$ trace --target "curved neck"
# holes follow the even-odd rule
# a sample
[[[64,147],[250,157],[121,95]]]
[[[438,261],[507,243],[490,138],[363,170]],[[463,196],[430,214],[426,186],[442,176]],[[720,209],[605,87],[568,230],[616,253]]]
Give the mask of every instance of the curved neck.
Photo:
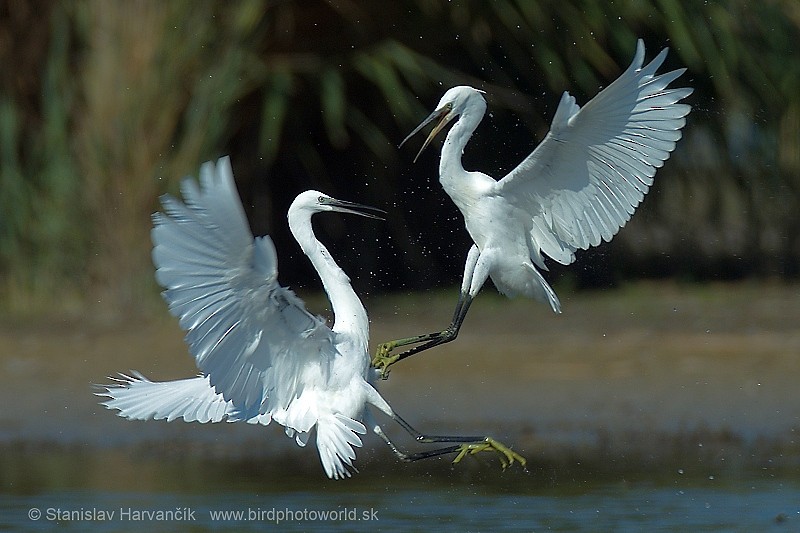
[[[334,325],[332,329],[337,333],[348,332],[361,337],[366,349],[368,341],[368,319],[366,310],[350,284],[350,279],[333,259],[325,246],[317,240],[314,234],[311,222],[311,214],[306,210],[294,210],[290,208],[288,216],[290,230],[303,251],[309,259],[319,275],[331,304],[334,315]]]
[[[464,111],[449,131],[442,148],[439,168],[440,180],[446,190],[450,187],[455,187],[456,183],[449,183],[465,173],[461,159],[465,148],[471,136],[481,121],[486,108],[485,103],[481,100],[482,105],[471,107]]]

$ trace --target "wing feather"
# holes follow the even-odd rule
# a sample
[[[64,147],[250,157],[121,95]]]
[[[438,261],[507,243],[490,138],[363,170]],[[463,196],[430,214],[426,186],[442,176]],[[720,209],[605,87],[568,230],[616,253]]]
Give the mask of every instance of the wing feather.
[[[267,420],[276,409],[285,408],[300,392],[300,375],[307,364],[318,364],[326,368],[334,354],[333,334],[322,319],[308,312],[300,299],[277,283],[277,258],[273,243],[268,236],[253,238],[238,196],[228,158],[221,158],[216,166],[210,162],[201,167],[199,184],[191,178],[184,178],[181,187],[183,201],[168,195],[162,197],[163,212],[153,215],[153,259],[156,266],[156,276],[172,314],[178,318],[191,354],[215,391],[242,412],[258,412]]]
[[[659,75],[655,74],[666,58],[666,48],[644,67],[644,43],[639,39],[633,61],[623,74],[581,108],[569,93],[563,93],[547,136],[527,158],[497,184],[498,192],[530,213],[534,220],[532,238],[546,255],[566,265],[575,260],[574,252],[610,240],[628,220],[649,190],[656,172],[669,157],[681,135],[691,106],[677,103],[692,93],[692,88],[666,88],[686,70],[679,69]]]
[[[181,419],[187,422],[213,423],[217,422],[245,420],[252,423],[269,424],[271,418],[260,415],[256,412],[247,413],[240,410],[230,401],[225,400],[222,394],[216,392],[210,383],[208,376],[200,376],[193,378],[164,382],[153,382],[137,372],[133,372],[131,376],[121,374],[119,378],[111,378],[115,383],[103,386],[97,395],[109,399],[100,403],[109,409],[117,409],[119,416],[133,420],[163,420],[170,421]]]

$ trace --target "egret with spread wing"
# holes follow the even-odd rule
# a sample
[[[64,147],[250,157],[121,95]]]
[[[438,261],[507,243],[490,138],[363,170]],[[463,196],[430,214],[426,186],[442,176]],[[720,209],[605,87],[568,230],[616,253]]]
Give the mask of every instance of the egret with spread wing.
[[[482,91],[464,85],[448,89],[431,115],[406,138],[401,145],[430,122],[436,123],[416,157],[421,153],[441,130],[458,117],[447,135],[440,154],[439,177],[442,186],[464,216],[466,227],[474,242],[468,254],[458,300],[451,324],[444,331],[393,341],[380,345],[372,364],[386,377],[391,364],[415,353],[455,339],[471,303],[489,276],[499,291],[509,296],[523,295],[549,304],[556,314],[562,309],[558,298],[538,269],[547,270],[544,255],[566,266],[575,260],[575,252],[608,241],[625,225],[650,188],[656,171],[669,157],[681,135],[690,106],[678,102],[692,93],[692,88],[666,88],[686,70],[682,69],[656,75],[667,54],[666,48],[644,67],[645,46],[640,39],[630,68],[582,107],[565,91],[556,110],[548,135],[524,161],[499,181],[483,173],[464,170],[460,159],[467,143],[487,110]],[[418,344],[402,354],[389,355],[398,346]]]
[[[336,318],[331,329],[323,319],[308,312],[300,299],[277,282],[277,256],[269,235],[253,239],[239,200],[228,158],[221,158],[216,166],[210,161],[201,167],[200,189],[191,177],[182,181],[183,202],[167,195],[162,198],[164,213],[154,214],[153,253],[157,280],[165,289],[162,295],[186,332],[186,341],[201,373],[198,377],[166,382],[152,382],[140,374],[124,375],[98,393],[106,407],[119,410],[119,415],[134,420],[161,419],[205,422],[238,421],[266,425],[275,420],[303,447],[316,427],[316,443],[325,473],[332,478],[349,477],[366,423],[403,460],[409,461],[455,452],[455,463],[467,455],[490,449],[499,453],[504,467],[525,459],[489,437],[441,437],[420,434],[399,417],[371,384],[377,374],[370,366],[368,347],[368,317],[346,274],[337,266],[325,246],[315,238],[311,223],[313,213],[334,211],[378,218],[382,211],[310,191],[299,194],[287,211],[290,231],[319,274]],[[401,425],[421,443],[448,442],[458,445],[411,454],[399,451],[365,409],[371,404]]]

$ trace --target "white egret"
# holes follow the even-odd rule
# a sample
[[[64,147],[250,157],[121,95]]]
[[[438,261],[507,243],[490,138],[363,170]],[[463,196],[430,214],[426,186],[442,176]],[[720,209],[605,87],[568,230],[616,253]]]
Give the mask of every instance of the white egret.
[[[348,477],[366,424],[403,460],[410,461],[448,453],[456,453],[455,463],[466,455],[490,449],[499,452],[504,467],[525,459],[489,437],[442,437],[422,435],[397,416],[371,383],[377,374],[369,365],[367,313],[346,276],[312,232],[311,216],[317,212],[336,211],[380,219],[381,210],[338,200],[314,190],[299,194],[288,210],[289,229],[319,274],[336,318],[331,329],[321,317],[310,314],[295,293],[277,283],[277,256],[269,235],[253,239],[239,200],[228,158],[221,158],[216,166],[211,161],[201,166],[200,189],[191,177],[181,182],[184,203],[166,194],[162,199],[164,212],[153,215],[153,253],[157,280],[165,289],[162,295],[186,332],[186,341],[201,373],[198,377],[166,382],[154,382],[137,373],[121,376],[97,394],[109,398],[101,403],[126,418],[137,420],[158,419],[206,422],[237,421],[266,425],[275,420],[303,447],[316,427],[316,443],[325,473],[332,478]],[[399,451],[365,409],[373,405],[409,431],[419,443],[450,442],[458,445],[411,454]]]
[[[567,266],[575,260],[575,252],[608,241],[626,224],[653,182],[654,173],[669,157],[680,137],[691,106],[677,103],[691,94],[692,88],[667,88],[685,69],[655,75],[668,53],[665,48],[644,68],[644,44],[640,39],[631,66],[618,78],[581,108],[567,91],[563,93],[548,134],[529,156],[499,181],[483,173],[464,170],[461,159],[466,144],[485,114],[486,106],[482,91],[466,86],[453,87],[444,94],[435,110],[402,142],[400,146],[429,123],[437,122],[417,154],[417,158],[441,130],[457,117],[442,146],[439,168],[440,183],[464,216],[466,227],[474,242],[468,254],[459,296],[451,324],[442,331],[381,344],[372,363],[386,378],[390,364],[418,352],[456,338],[471,303],[489,276],[499,291],[509,296],[523,295],[549,304],[554,312],[560,313],[560,301],[538,269],[547,270],[543,255]],[[418,344],[402,354],[389,355],[396,347]]]

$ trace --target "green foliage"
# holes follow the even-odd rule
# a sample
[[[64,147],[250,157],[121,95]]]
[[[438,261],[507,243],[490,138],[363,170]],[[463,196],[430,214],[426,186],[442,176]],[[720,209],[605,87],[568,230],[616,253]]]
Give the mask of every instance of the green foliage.
[[[486,90],[496,129],[477,132],[485,158],[475,168],[510,167],[547,129],[558,96],[566,88],[584,102],[628,65],[636,37],[646,37],[649,58],[665,43],[672,47],[668,67],[688,66],[684,82],[697,88],[685,140],[660,176],[641,213],[613,243],[639,266],[667,253],[675,269],[693,269],[699,257],[744,262],[745,273],[796,275],[800,272],[800,238],[796,231],[800,200],[800,62],[790,60],[800,38],[800,12],[792,0],[774,0],[755,6],[745,0],[698,3],[675,0],[469,1],[419,0],[341,3],[286,1],[113,2],[82,0],[69,3],[43,3],[39,12],[26,3],[9,3],[0,34],[0,58],[7,66],[26,58],[0,77],[0,285],[5,298],[19,302],[85,290],[114,306],[133,306],[152,289],[148,229],[158,194],[176,189],[177,177],[195,172],[200,162],[229,151],[282,176],[255,185],[251,172],[237,173],[243,195],[256,188],[269,199],[286,197],[311,184],[391,207],[388,230],[403,258],[387,262],[381,251],[360,253],[361,264],[393,264],[381,275],[404,284],[423,269],[435,281],[457,277],[463,250],[449,248],[420,254],[417,240],[437,229],[430,221],[434,210],[441,210],[441,197],[432,192],[419,195],[420,181],[435,173],[397,157],[396,142],[423,117],[448,85],[471,84]],[[268,202],[253,202],[252,215],[273,231],[284,215],[269,211]],[[437,228],[442,234],[463,233],[459,222],[447,219]]]
[[[74,161],[70,144],[70,118],[69,109],[74,97],[68,53],[71,38],[67,21],[56,12],[50,19],[50,43],[37,44],[47,49],[43,65],[34,65],[42,70],[40,108],[35,110],[23,107],[24,96],[5,90],[0,94],[0,213],[0,273],[3,277],[2,290],[15,306],[23,307],[30,296],[45,297],[53,293],[67,279],[80,275],[82,257],[86,252],[86,237],[81,234],[83,214],[80,204]]]

